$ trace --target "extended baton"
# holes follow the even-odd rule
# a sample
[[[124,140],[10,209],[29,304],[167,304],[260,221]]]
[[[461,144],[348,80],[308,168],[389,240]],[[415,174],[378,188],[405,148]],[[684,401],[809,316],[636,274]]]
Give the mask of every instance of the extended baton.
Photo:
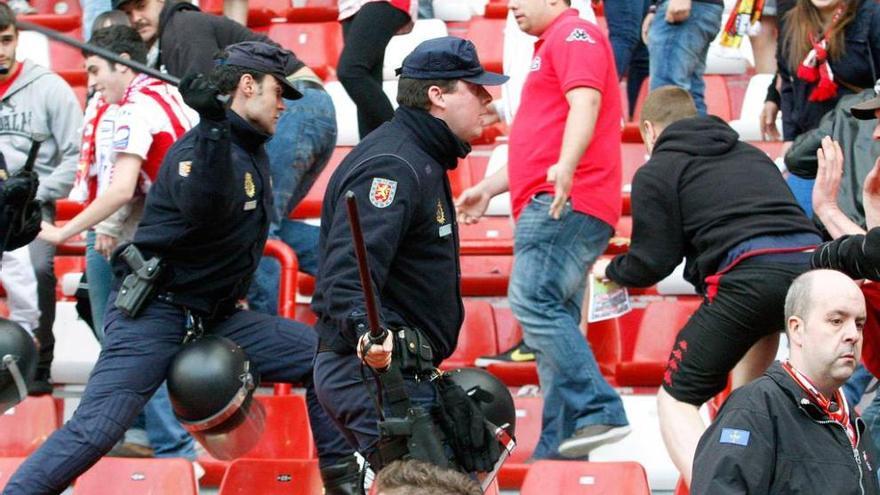
[[[54,30],[37,24],[25,21],[17,21],[16,24],[20,29],[35,31],[55,40],[79,49],[85,52],[99,56],[111,62],[120,64],[129,67],[137,72],[142,73],[172,85],[179,86],[180,79],[136,61],[122,57],[118,54],[107,49],[83,42]],[[221,104],[227,105],[230,98],[228,95],[217,95],[216,98]]]
[[[79,49],[85,52],[99,56],[108,60],[128,67],[134,70],[175,86],[179,85],[180,79],[136,61],[122,57],[118,54],[110,50],[83,42],[54,30],[37,24],[25,21],[16,21],[17,27],[21,29],[35,31],[55,40]]]
[[[360,222],[359,213],[356,201],[355,195],[352,191],[348,191],[345,196],[349,220],[362,288],[366,305],[366,312],[370,333],[370,344],[381,345],[387,336],[387,330],[381,328],[379,321],[378,310],[372,284],[367,257],[366,249]]]

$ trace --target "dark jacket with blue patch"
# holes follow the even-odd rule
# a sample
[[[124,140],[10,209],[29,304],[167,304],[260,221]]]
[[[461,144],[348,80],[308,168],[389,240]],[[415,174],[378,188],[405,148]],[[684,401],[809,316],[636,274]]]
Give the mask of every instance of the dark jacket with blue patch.
[[[873,495],[880,494],[875,452],[870,433],[864,423],[851,406],[851,418],[857,430],[857,447],[853,448],[842,426],[831,421],[821,409],[810,401],[802,390],[776,361],[761,378],[735,391],[725,403],[718,416],[701,438],[696,451],[690,494],[695,495],[759,494]]]
[[[272,205],[268,159],[263,145],[270,136],[257,130],[234,112],[227,110],[227,120],[217,122],[204,119],[170,148],[146,201],[144,213],[133,240],[145,257],[160,256],[166,265],[159,290],[173,292],[173,302],[186,306],[205,314],[230,312],[237,301],[246,295],[252,275],[260,260],[267,237]],[[120,259],[115,259],[114,270],[118,277],[128,272],[127,265]]]
[[[424,111],[401,107],[392,120],[371,133],[345,159],[331,177],[322,207],[322,221],[319,245],[320,267],[312,306],[318,317],[317,327],[323,347],[342,353],[353,353],[356,340],[367,331],[364,301],[345,202],[346,191],[353,191],[357,199],[374,288],[380,305],[381,321],[384,327],[410,326],[421,329],[431,343],[436,363],[449,356],[456,346],[463,317],[463,308],[460,291],[459,242],[451,191],[446,171],[457,166],[457,158],[466,156],[470,148],[453,134],[445,123]]]

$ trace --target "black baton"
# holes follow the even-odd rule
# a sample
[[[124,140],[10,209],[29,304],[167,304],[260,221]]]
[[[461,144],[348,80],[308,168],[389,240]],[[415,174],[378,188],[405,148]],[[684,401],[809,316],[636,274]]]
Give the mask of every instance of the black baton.
[[[136,61],[122,57],[118,54],[105,48],[99,47],[83,42],[54,30],[41,25],[25,21],[16,21],[17,27],[21,29],[35,31],[57,41],[74,47],[91,54],[97,55],[108,60],[108,61],[126,66],[138,72],[142,73],[178,87],[180,79]]]
[[[358,265],[358,269],[366,305],[366,312],[370,333],[369,339],[371,344],[381,345],[387,336],[387,330],[380,327],[378,312],[370,274],[365,244],[359,218],[359,213],[355,195],[352,191],[348,191],[345,196],[353,242]]]
[[[118,54],[107,49],[83,42],[54,30],[37,24],[25,21],[17,21],[16,25],[21,29],[35,31],[57,41],[74,47],[91,54],[99,56],[113,63],[117,63],[128,67],[136,71],[170,84],[174,86],[179,86],[180,79],[136,61],[122,57]],[[230,98],[228,95],[217,95],[216,98],[221,104],[227,105]]]

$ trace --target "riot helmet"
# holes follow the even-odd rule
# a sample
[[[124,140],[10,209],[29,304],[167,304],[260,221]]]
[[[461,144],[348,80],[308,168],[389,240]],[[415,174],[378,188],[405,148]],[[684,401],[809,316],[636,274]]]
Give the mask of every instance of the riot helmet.
[[[167,380],[171,402],[176,416],[181,423],[205,448],[214,457],[223,460],[229,460],[242,456],[253,448],[260,438],[265,424],[265,412],[261,404],[252,397],[260,379],[243,349],[227,338],[209,335],[188,343],[175,357],[170,367]]]
[[[0,318],[0,414],[12,407],[26,398],[28,393],[28,385],[34,380],[37,364],[37,349],[32,337],[19,324],[7,319]]]
[[[513,438],[515,434],[516,412],[513,399],[507,387],[496,377],[483,369],[475,368],[462,368],[445,373],[449,378],[463,389],[471,398],[477,402],[485,417],[493,425],[503,428]]]

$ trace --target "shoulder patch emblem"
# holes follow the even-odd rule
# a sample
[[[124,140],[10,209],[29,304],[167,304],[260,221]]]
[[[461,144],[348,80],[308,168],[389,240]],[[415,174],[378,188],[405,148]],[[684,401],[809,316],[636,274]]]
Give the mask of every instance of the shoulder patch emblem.
[[[749,443],[750,431],[731,428],[722,428],[719,441],[721,443],[737,445],[743,446],[747,446]]]
[[[178,174],[182,177],[187,177],[191,174],[192,162],[190,161],[181,161],[178,165]]]
[[[244,176],[244,190],[247,197],[252,198],[254,197],[256,190],[255,184],[251,173],[246,172]]]
[[[378,208],[384,208],[392,204],[396,192],[397,182],[392,180],[381,178],[374,178],[371,185],[370,194],[370,202]]]
[[[575,28],[568,36],[565,41],[567,42],[578,41],[588,42],[589,43],[594,44],[597,42],[582,28]]]

